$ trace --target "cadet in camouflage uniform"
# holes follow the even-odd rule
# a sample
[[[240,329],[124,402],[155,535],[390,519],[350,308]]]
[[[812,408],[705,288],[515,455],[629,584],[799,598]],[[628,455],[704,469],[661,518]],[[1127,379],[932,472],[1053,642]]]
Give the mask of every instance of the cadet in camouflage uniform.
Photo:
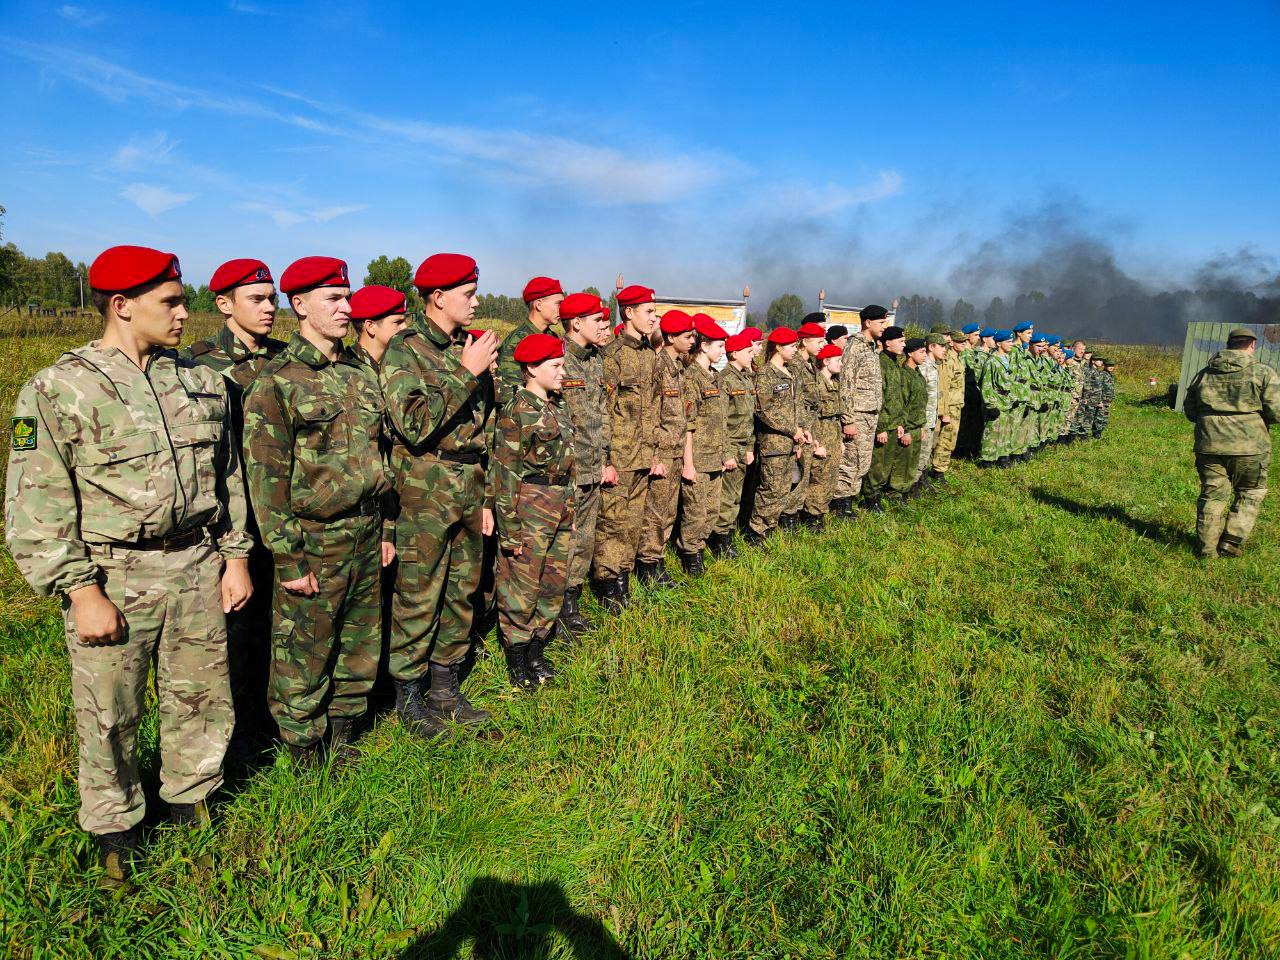
[[[655,458],[655,441],[659,411],[655,383],[656,355],[647,344],[657,322],[653,289],[634,284],[618,292],[617,301],[625,329],[603,349],[604,385],[609,398],[611,445],[606,463],[617,471],[618,485],[603,489],[597,528],[596,550],[593,562],[594,588],[605,608],[616,613],[628,602],[630,573],[634,566],[644,520],[644,510],[652,477],[665,474],[666,466]]]
[[[1025,402],[1026,393],[1024,385],[1012,373],[1013,335],[1010,330],[994,331],[993,340],[997,348],[977,367],[986,423],[983,431],[978,460],[981,467],[1010,466],[1010,451],[1014,442],[1015,432],[1020,426],[1019,415]]]
[[[474,707],[461,691],[463,663],[471,649],[475,608],[483,602],[481,587],[485,537],[493,532],[493,520],[486,483],[486,464],[494,407],[494,385],[490,369],[499,345],[492,331],[473,337],[467,330],[477,305],[478,268],[471,256],[445,253],[429,256],[416,270],[414,282],[424,302],[425,315],[391,341],[381,363],[381,383],[392,435],[391,470],[399,508],[395,529],[399,566],[392,606],[392,628],[387,667],[396,685],[398,714],[407,728],[430,737],[456,723],[471,724],[486,721],[490,714]]]
[[[375,682],[381,653],[381,569],[395,557],[392,545],[383,543],[382,525],[388,482],[380,448],[382,403],[375,374],[341,343],[351,324],[347,264],[330,257],[305,257],[289,266],[280,283],[299,319],[299,328],[284,351],[267,363],[245,396],[245,453],[248,488],[262,537],[275,559],[276,579],[269,703],[288,751],[301,764],[316,763],[327,731],[332,749],[347,753]]]
[[[350,299],[351,307],[351,320],[358,332],[353,351],[358,358],[376,373],[380,373],[381,361],[391,340],[407,326],[407,297],[399,291],[382,285],[368,285],[353,293]],[[384,436],[384,451],[389,452],[389,438]]]
[[[270,336],[277,311],[277,292],[268,266],[258,259],[244,258],[226,262],[216,270],[208,283],[226,323],[215,335],[195,342],[183,352],[183,358],[216,371],[225,377],[234,447],[239,455],[243,433],[243,394],[265,364],[284,349],[285,343]],[[274,735],[274,723],[267,707],[267,681],[270,667],[271,617],[274,571],[270,551],[261,543],[251,508],[248,512],[248,532],[254,539],[248,563],[254,592],[243,608],[227,615],[227,649],[235,714],[235,728],[230,754],[251,753],[257,740]]]
[[[818,404],[816,355],[825,345],[825,314],[815,313],[806,316],[798,329],[800,349],[788,364],[798,391],[800,402],[800,426],[806,436],[800,452],[798,477],[783,508],[780,524],[783,528],[793,528],[801,523],[816,451],[814,435],[817,425],[817,410]]]
[[[558,280],[542,276],[532,278],[524,287],[522,297],[528,309],[528,316],[503,338],[498,353],[496,383],[496,397],[498,408],[503,407],[523,385],[523,378],[519,364],[514,361],[514,349],[526,337],[535,333],[557,334],[560,321],[559,307],[565,296]]]
[[[669,587],[674,582],[665,571],[663,557],[674,526],[682,481],[692,481],[694,472],[684,470],[684,457],[687,411],[683,382],[685,361],[694,344],[695,334],[690,316],[679,310],[669,310],[662,316],[660,326],[662,345],[657,353],[654,387],[659,407],[655,441],[655,461],[663,466],[662,472],[651,479],[647,495],[641,536],[635,564],[637,581]]]
[[[887,309],[874,303],[861,310],[861,329],[859,334],[850,336],[845,349],[840,380],[843,404],[842,417],[843,446],[836,501],[833,505],[840,513],[852,513],[854,500],[860,496],[863,479],[869,470],[874,449],[878,414],[882,404],[881,368],[875,345],[889,323]]]
[[[1197,532],[1201,557],[1240,556],[1255,524],[1267,491],[1272,444],[1269,429],[1280,420],[1280,374],[1256,359],[1257,336],[1248,328],[1231,329],[1224,350],[1217,353],[1189,384],[1184,400],[1184,415],[1195,424],[1195,456],[1201,487],[1197,508]]]
[[[883,497],[891,495],[901,496],[910,489],[916,449],[927,403],[927,385],[914,366],[908,367],[902,360],[910,346],[922,361],[924,344],[919,340],[907,341],[901,327],[886,328],[881,339],[884,349],[879,358],[883,385],[883,403],[877,423],[876,447],[864,487],[864,501],[868,510],[883,511]]]
[[[176,823],[208,818],[203,801],[220,786],[233,719],[226,653],[225,613],[242,609],[251,594],[246,506],[223,377],[178,357],[175,351],[187,313],[177,258],[143,247],[114,247],[97,257],[88,274],[94,302],[106,320],[102,339],[66,353],[21,388],[12,419],[5,511],[7,543],[17,567],[36,593],[61,599],[79,746],[80,826],[95,837],[108,882],[122,883],[138,848],[145,801],[134,748],[147,697],[149,668],[155,663],[159,719],[161,795]]]
[[[940,396],[938,364],[946,358],[946,338],[936,333],[930,333],[925,339],[925,357],[916,367],[926,382],[927,398],[924,424],[922,428],[919,448],[915,455],[915,465],[912,478],[913,489],[918,490],[924,474],[931,461],[937,428]]]
[[[843,403],[839,381],[843,352],[839,346],[829,343],[821,347],[816,357],[818,371],[815,383],[816,407],[813,432],[814,452],[806,494],[803,522],[811,527],[821,525],[834,496],[839,476]]]
[[[563,378],[564,342],[551,334],[531,334],[517,345],[512,357],[523,368],[525,384],[498,415],[489,469],[489,483],[494,492],[494,511],[500,546],[495,579],[500,628],[512,683],[519,689],[532,689],[555,678],[554,669],[543,653],[552,640],[566,587],[574,524],[574,434],[571,420],[557,393]]]
[[[693,475],[693,480],[685,479],[681,489],[680,524],[677,536],[677,555],[686,574],[698,575],[703,572],[703,551],[719,513],[722,490],[722,478],[729,459],[729,443],[727,435],[728,403],[713,365],[723,360],[727,334],[709,315],[697,314],[694,318],[696,341],[693,360],[684,372],[684,386],[687,415],[686,439],[682,465],[682,477]]]
[[[744,331],[726,339],[727,364],[719,375],[721,391],[727,404],[726,431],[728,447],[721,487],[721,503],[713,531],[707,545],[714,556],[736,556],[733,540],[741,512],[745,477],[755,461],[755,377],[753,368],[754,342]]]
[[[1065,427],[1064,442],[1071,443],[1080,439],[1078,427],[1080,403],[1084,388],[1085,366],[1082,359],[1085,349],[1084,341],[1076,341],[1068,352],[1066,366],[1071,378],[1071,392]]]
[[[1103,362],[1103,370],[1099,383],[1098,402],[1093,424],[1094,437],[1099,439],[1109,423],[1109,417],[1111,406],[1115,398],[1115,384],[1114,363],[1106,358]]]
[[[1082,371],[1082,384],[1080,397],[1075,419],[1072,425],[1072,434],[1075,439],[1081,441],[1090,439],[1093,435],[1093,425],[1096,415],[1100,392],[1100,382],[1098,378],[1100,364],[1093,361],[1092,356],[1087,354],[1081,365]]]
[[[994,350],[994,343],[989,336],[995,332],[990,328],[981,328],[977,332],[968,334],[969,348],[962,356],[965,369],[965,401],[955,455],[977,459],[982,445],[982,438],[987,423],[985,406],[979,385],[981,368]],[[977,325],[967,325],[961,332],[967,331]]]
[[[574,453],[575,525],[564,600],[559,620],[560,627],[571,636],[593,629],[593,624],[580,612],[579,603],[582,588],[589,576],[593,558],[602,487],[616,486],[618,479],[617,471],[607,463],[611,444],[612,421],[607,412],[608,396],[605,389],[601,348],[609,342],[609,323],[602,300],[593,294],[575,293],[566,297],[559,307],[566,343],[561,394],[565,408],[574,427]]]
[[[801,415],[799,389],[789,368],[791,361],[798,349],[798,336],[794,330],[778,328],[770,332],[765,364],[756,376],[756,403],[755,410],[759,483],[752,506],[752,513],[745,539],[752,544],[759,544],[774,531],[792,487],[805,434],[800,425]]]
[[[966,366],[964,358],[969,349],[968,336],[961,331],[953,331],[948,336],[947,353],[939,365],[938,430],[929,467],[929,476],[936,483],[945,483],[950,468],[952,455],[957,445],[966,398]]]

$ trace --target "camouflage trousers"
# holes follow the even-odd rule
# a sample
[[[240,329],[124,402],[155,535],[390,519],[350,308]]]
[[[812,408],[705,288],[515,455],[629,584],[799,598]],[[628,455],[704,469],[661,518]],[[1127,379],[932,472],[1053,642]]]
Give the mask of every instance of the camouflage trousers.
[[[144,712],[149,669],[154,665],[159,718],[161,798],[170,803],[192,804],[207,797],[222,784],[224,755],[234,726],[220,585],[223,560],[208,540],[186,549],[172,552],[127,550],[114,547],[93,547],[93,557],[105,573],[104,591],[126,620],[127,632],[122,643],[88,646],[79,641],[69,600],[62,601],[66,638],[71,667],[71,688],[79,745],[79,822],[84,830],[97,834],[125,831],[143,819],[146,805],[136,758],[136,735]]]
[[[919,440],[919,448],[915,455],[915,466],[913,470],[912,483],[918,482],[931,463],[937,432],[937,428],[927,428],[922,430]]]
[[[619,473],[619,482],[615,486],[602,488],[600,509],[597,521],[595,555],[593,559],[594,576],[598,579],[610,579],[629,572],[633,569],[640,540],[650,480],[648,468]]]
[[[749,527],[756,535],[765,535],[772,531],[777,525],[785,504],[797,480],[799,467],[793,453],[764,456],[757,455],[756,465],[760,468]]]
[[[813,463],[813,446],[806,444],[802,449],[801,459],[797,463],[799,468],[793,486],[784,503],[782,511],[784,516],[797,514],[803,509],[809,486]]]
[[[857,431],[855,438],[843,438],[836,497],[857,497],[861,491],[863,480],[869,471],[875,447],[875,438],[878,416],[878,412],[855,412],[850,416]]]
[[[752,468],[746,464],[744,455],[734,470],[724,471],[721,476],[721,499],[717,516],[713,525],[712,533],[719,536],[731,536],[736,531],[740,517],[746,476]]]
[[[836,492],[842,460],[842,437],[839,417],[819,419],[814,436],[815,444],[825,448],[828,456],[821,458],[813,456],[810,467],[809,481],[804,500],[804,511],[811,515],[819,516],[826,513]]]
[[[1017,428],[1017,419],[1020,415],[1020,408],[1016,407],[1013,411],[1001,411],[995,420],[986,420],[981,434],[978,458],[979,462],[991,462],[1011,453],[1013,445],[1011,435]]]
[[[1201,491],[1197,507],[1197,534],[1202,554],[1213,555],[1222,541],[1241,547],[1252,533],[1267,492],[1270,452],[1253,456],[1236,456],[1196,454],[1196,464],[1201,484]]]
[[[1109,423],[1109,417],[1111,405],[1109,401],[1097,406],[1093,419],[1092,428],[1095,434],[1099,434],[1105,430]]]
[[[951,464],[952,455],[955,451],[960,433],[960,422],[956,420],[943,424],[940,419],[935,434],[934,446],[930,465],[933,470],[944,474],[948,472]]]
[[[595,552],[597,522],[602,498],[601,483],[575,486],[574,504],[575,524],[568,568],[567,587],[581,587],[588,578]]]
[[[704,549],[708,538],[718,520],[722,497],[723,471],[709,473],[699,471],[695,483],[683,482],[681,489],[680,524],[677,536],[677,549],[686,553],[699,553]]]
[[[1070,425],[1070,433],[1077,437],[1086,437],[1092,434],[1093,423],[1096,412],[1096,403],[1082,402],[1077,405],[1075,414]]]
[[[284,742],[302,747],[319,741],[325,735],[330,717],[357,718],[363,715],[378,672],[382,643],[381,616],[381,519],[375,502],[359,515],[324,522],[301,520],[306,558],[320,590],[310,597],[290,593],[276,584],[270,686],[270,706]]]
[[[870,469],[863,487],[864,497],[906,493],[911,487],[920,443],[920,430],[912,433],[912,443],[904,447],[892,431],[889,435],[888,442],[875,448]]]
[[[667,468],[666,476],[651,478],[645,503],[642,532],[637,555],[639,560],[649,562],[661,562],[674,527],[682,482],[680,474],[682,458],[660,460]]]
[[[477,607],[487,606],[482,585],[486,541],[482,534],[485,476],[484,466],[433,458],[422,480],[400,490],[400,512],[396,525],[398,568],[391,609],[392,622],[388,667],[393,680],[416,681],[428,673],[428,663],[449,664],[461,661],[471,648],[471,628]]]
[[[563,602],[573,541],[574,494],[570,486],[551,486],[522,483],[516,498],[523,547],[518,556],[500,548],[495,576],[499,623],[504,643],[511,647],[526,644],[536,635],[548,631],[559,616]]]

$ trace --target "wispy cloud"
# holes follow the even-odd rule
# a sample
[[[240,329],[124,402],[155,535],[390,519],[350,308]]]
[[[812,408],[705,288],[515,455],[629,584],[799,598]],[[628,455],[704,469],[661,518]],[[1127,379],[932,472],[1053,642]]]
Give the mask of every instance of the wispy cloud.
[[[271,218],[279,228],[285,229],[304,223],[327,223],[339,217],[355,213],[367,209],[365,204],[326,207],[317,209],[302,209],[255,201],[240,203],[240,209],[265,214]]]
[[[233,12],[246,15],[261,16],[275,16],[274,11],[269,10],[258,5],[240,0],[231,0],[228,4],[228,9]]]
[[[768,202],[773,211],[801,217],[826,217],[850,208],[887,199],[901,192],[904,181],[902,175],[895,170],[880,171],[877,177],[868,183],[852,187],[831,183],[820,186],[800,183],[782,183],[767,192]]]
[[[162,186],[140,183],[134,183],[125,187],[121,192],[121,196],[133,203],[153,218],[167,211],[183,205],[195,198],[195,194],[178,193]]]
[[[91,28],[107,20],[107,15],[100,11],[91,11],[81,6],[68,4],[61,6],[57,9],[57,14],[64,19],[82,28]]]
[[[161,131],[157,131],[151,134],[135,136],[118,148],[113,156],[113,162],[117,167],[127,170],[150,164],[161,163],[167,160],[178,143],[170,139],[167,134]]]

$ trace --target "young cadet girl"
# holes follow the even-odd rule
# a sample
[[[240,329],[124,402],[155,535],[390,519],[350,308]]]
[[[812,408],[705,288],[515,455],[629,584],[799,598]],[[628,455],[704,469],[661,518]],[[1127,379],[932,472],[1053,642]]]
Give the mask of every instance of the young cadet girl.
[[[686,479],[681,488],[681,519],[677,537],[677,555],[685,572],[694,576],[703,572],[703,552],[720,508],[722,477],[728,455],[726,431],[727,405],[714,364],[722,360],[727,334],[711,317],[697,313],[693,318],[696,337],[692,361],[685,371],[683,385],[687,418],[682,476]]]
[[[765,363],[756,378],[756,420],[759,481],[746,538],[749,543],[759,543],[774,531],[798,472],[797,466],[805,436],[800,424],[800,399],[794,378],[787,367],[797,350],[798,335],[794,330],[779,328],[769,333]]]
[[[806,492],[802,522],[811,526],[821,525],[834,495],[840,467],[842,400],[838,378],[842,365],[842,352],[839,346],[827,343],[816,355],[817,369],[814,398],[816,402],[813,423],[814,458],[811,465],[809,484]],[[826,455],[818,456],[819,451]]]
[[[551,334],[532,334],[519,341],[513,357],[521,368],[525,384],[506,405],[497,419],[489,471],[500,550],[495,575],[499,623],[511,681],[519,689],[531,690],[555,678],[555,672],[543,653],[553,638],[566,587],[574,518],[573,467],[573,427],[558,395],[563,377],[564,345]]]
[[[744,331],[728,338],[724,344],[729,362],[719,374],[720,388],[726,402],[727,416],[726,424],[727,452],[721,482],[721,502],[717,519],[707,545],[714,556],[736,556],[733,540],[739,521],[744,493],[744,480],[755,459],[754,446],[755,378],[753,363],[755,352],[752,337]]]

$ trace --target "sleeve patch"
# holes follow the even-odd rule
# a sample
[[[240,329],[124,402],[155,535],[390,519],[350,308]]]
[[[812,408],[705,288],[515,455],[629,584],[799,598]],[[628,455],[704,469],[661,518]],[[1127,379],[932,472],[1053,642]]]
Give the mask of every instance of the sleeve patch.
[[[37,449],[37,421],[35,417],[13,417],[11,423],[11,449],[15,451],[24,451]]]

